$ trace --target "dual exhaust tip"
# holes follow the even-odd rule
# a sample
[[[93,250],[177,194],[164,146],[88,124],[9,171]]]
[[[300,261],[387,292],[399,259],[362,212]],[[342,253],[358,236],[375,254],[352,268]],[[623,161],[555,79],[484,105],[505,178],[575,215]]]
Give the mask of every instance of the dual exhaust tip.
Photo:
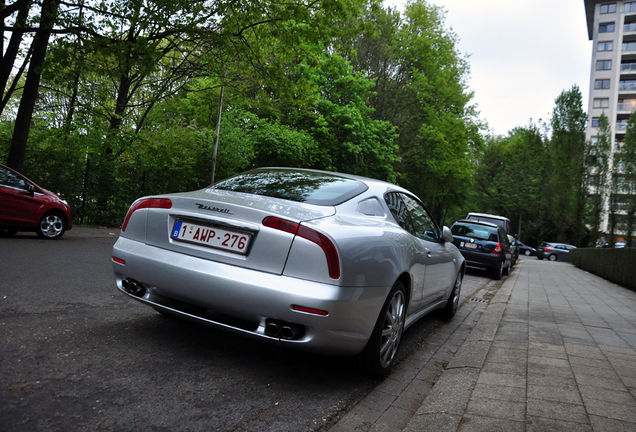
[[[138,282],[133,279],[122,279],[122,285],[123,289],[130,294],[138,297],[142,297],[145,295],[146,291],[142,284]]]
[[[299,325],[282,321],[271,320],[267,320],[265,328],[265,334],[271,337],[278,338],[286,340],[293,340],[301,338],[305,332],[304,326]]]

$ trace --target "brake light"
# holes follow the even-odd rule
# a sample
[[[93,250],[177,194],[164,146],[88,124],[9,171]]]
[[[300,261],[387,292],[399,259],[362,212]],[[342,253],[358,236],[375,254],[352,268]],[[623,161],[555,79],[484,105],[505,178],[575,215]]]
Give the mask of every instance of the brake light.
[[[294,222],[275,217],[268,216],[262,221],[263,225],[271,228],[280,230],[297,235],[310,241],[321,247],[325,255],[328,264],[329,276],[333,279],[340,279],[340,274],[339,259],[337,251],[332,241],[323,234],[312,229]]]
[[[491,253],[496,254],[501,254],[502,250],[501,244],[499,243],[498,242],[494,249]]]
[[[543,250],[545,251],[546,251],[546,252],[551,250],[551,248],[549,247],[547,247]]]
[[[125,260],[118,258],[114,256],[112,256],[112,260],[117,263],[123,265],[127,264],[126,263]]]
[[[160,198],[144,198],[136,201],[132,204],[127,213],[124,223],[122,227],[122,232],[125,232],[129,221],[133,213],[137,210],[148,208],[158,208],[169,209],[172,207],[172,203],[170,199]]]
[[[296,234],[300,225],[297,223],[279,218],[275,217],[269,216],[262,221],[263,225],[271,228],[284,231],[292,234]]]

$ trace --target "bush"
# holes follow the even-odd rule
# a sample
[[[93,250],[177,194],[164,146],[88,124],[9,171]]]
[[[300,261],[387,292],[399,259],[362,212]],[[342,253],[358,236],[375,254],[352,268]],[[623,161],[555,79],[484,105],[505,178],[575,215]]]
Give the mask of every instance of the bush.
[[[578,267],[605,279],[636,291],[636,252],[636,248],[607,249],[603,248],[581,248],[570,251],[570,259],[572,263]]]

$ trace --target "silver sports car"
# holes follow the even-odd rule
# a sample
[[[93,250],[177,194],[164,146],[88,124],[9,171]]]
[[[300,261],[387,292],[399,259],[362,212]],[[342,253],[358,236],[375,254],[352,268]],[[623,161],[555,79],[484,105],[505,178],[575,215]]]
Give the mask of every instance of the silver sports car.
[[[120,236],[113,248],[112,259],[117,287],[125,294],[163,313],[175,315],[246,335],[324,354],[357,356],[361,365],[370,373],[382,374],[388,371],[395,360],[402,332],[422,316],[439,309],[443,318],[452,319],[457,309],[465,266],[464,259],[452,242],[452,234],[447,227],[440,229],[418,198],[403,188],[384,182],[340,173],[284,168],[263,168],[243,173],[198,191],[141,198],[133,203],[125,217]]]

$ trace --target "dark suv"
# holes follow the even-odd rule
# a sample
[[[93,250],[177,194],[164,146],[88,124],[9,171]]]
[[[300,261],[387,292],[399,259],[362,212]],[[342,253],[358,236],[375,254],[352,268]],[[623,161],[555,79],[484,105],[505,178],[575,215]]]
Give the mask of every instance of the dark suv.
[[[502,275],[509,273],[512,265],[512,256],[511,245],[505,232],[501,226],[496,224],[471,220],[461,220],[454,223],[451,229],[454,238],[453,242],[465,258],[467,266],[477,268],[489,270],[495,279],[500,279]]]
[[[513,268],[518,259],[520,251],[520,246],[517,237],[514,233],[511,222],[508,218],[501,216],[482,213],[474,213],[472,212],[467,214],[466,220],[473,220],[492,223],[499,225],[503,228],[507,235],[512,249],[512,266]]]

